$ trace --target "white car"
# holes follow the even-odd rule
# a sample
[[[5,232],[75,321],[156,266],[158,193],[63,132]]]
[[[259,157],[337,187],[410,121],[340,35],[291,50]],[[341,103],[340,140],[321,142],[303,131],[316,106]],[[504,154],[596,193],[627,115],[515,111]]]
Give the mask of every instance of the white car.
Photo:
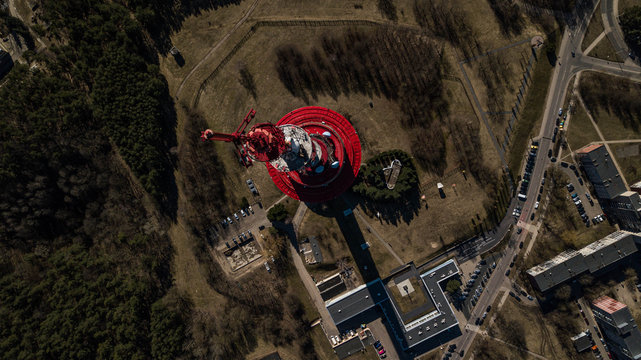
[[[245,211],[241,209],[240,212],[243,217],[247,216],[246,215]]]
[[[539,204],[538,200],[537,202],[535,202],[534,208],[537,209],[538,209],[539,205]]]
[[[248,210],[253,214],[254,212],[251,206],[252,205],[248,206]]]

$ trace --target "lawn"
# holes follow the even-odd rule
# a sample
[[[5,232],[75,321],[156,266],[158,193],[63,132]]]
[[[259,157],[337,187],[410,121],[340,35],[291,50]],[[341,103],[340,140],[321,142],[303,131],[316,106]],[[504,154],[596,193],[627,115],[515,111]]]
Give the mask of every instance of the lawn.
[[[616,160],[619,165],[628,184],[633,184],[641,180],[641,156],[639,153],[639,143],[630,143],[624,144],[611,144],[610,147],[614,153]]]
[[[330,214],[324,215],[320,215],[308,209],[299,229],[299,240],[303,240],[307,237],[316,236],[323,258],[323,263],[311,265],[306,265],[308,271],[317,282],[340,270],[337,266],[337,262],[342,259],[349,266],[355,266],[354,260],[343,234],[342,235],[334,217]]]
[[[620,63],[624,62],[624,59],[621,59],[617,54],[608,37],[606,36],[600,41],[598,43],[592,50],[589,55],[597,58],[614,62],[620,62]]]
[[[515,360],[519,359],[528,360],[537,360],[539,359],[527,353],[518,351],[502,342],[490,338],[477,335],[469,350],[465,356],[466,360],[472,359],[479,360]]]
[[[402,313],[407,313],[416,308],[427,303],[425,295],[421,289],[421,285],[418,279],[413,277],[409,279],[410,283],[414,290],[413,292],[406,294],[404,290],[400,291],[397,285],[394,281],[390,281],[386,284],[389,291],[398,305]],[[427,310],[432,311],[432,308]],[[425,314],[420,314],[419,317]]]
[[[512,140],[510,147],[508,164],[511,172],[514,175],[519,173],[523,155],[529,142],[530,136],[534,134],[542,122],[545,101],[554,68],[543,51],[538,51],[538,60],[535,64],[531,79],[532,83],[527,92],[525,103],[518,117],[514,131],[511,138]]]
[[[624,11],[626,9],[630,7],[637,6],[641,6],[641,0],[619,0],[619,15],[621,15]]]
[[[583,329],[584,323],[578,315],[578,309],[574,303],[568,304],[564,310],[556,310],[543,314],[537,306],[526,306],[523,299],[520,303],[510,296],[506,301],[500,311],[496,313],[496,319],[488,331],[489,335],[495,338],[500,339],[518,348],[526,349],[536,354],[552,359],[560,359],[573,358],[576,353],[573,348],[568,335],[574,335]],[[512,347],[511,351],[514,356],[518,351]]]
[[[600,140],[598,135],[583,106],[578,101],[575,105],[575,111],[571,116],[571,120],[570,120],[566,138],[571,151],[575,151],[592,142]]]
[[[600,5],[597,6],[596,10],[591,18],[586,32],[581,46],[582,50],[587,49],[592,43],[604,30],[603,22],[600,10]]]

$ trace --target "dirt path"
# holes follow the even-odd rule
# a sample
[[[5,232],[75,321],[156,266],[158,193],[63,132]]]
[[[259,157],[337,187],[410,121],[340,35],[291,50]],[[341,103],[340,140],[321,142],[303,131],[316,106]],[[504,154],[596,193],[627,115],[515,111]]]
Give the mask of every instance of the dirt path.
[[[190,71],[182,80],[178,89],[175,96],[178,99],[185,84],[188,80],[205,61],[209,59],[232,34],[245,22],[254,10],[260,0],[255,0],[245,14],[223,38],[218,41],[209,51]]]

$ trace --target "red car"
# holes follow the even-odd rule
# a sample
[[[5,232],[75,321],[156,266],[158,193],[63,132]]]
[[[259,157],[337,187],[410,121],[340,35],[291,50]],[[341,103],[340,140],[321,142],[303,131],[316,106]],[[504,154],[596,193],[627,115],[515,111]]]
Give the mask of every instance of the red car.
[[[379,355],[381,355],[385,354],[385,349],[383,348],[381,348],[378,352]]]

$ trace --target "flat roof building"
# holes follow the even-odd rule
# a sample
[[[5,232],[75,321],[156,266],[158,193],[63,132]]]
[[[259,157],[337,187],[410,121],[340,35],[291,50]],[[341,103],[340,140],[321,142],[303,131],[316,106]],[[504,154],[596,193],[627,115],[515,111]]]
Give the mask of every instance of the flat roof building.
[[[411,263],[403,267],[384,280],[377,279],[326,302],[326,307],[340,332],[345,332],[385,315],[391,336],[396,339],[402,349],[407,350],[443,332],[458,326],[458,322],[441,288],[441,282],[448,281],[451,277],[459,275],[459,271],[453,259],[426,271],[419,270]]]
[[[578,353],[582,352],[588,349],[592,346],[592,338],[588,329],[571,338],[572,341],[575,348]]]
[[[611,199],[613,200],[608,201],[606,210],[609,216],[613,218],[620,226],[621,228],[632,231],[641,231],[641,197],[639,193],[635,191],[626,191]]]
[[[612,199],[621,193],[627,190],[615,165],[609,153],[603,144],[597,144],[593,145],[589,145],[577,151],[576,153],[590,181],[593,185],[596,194],[599,199]]]
[[[630,311],[626,305],[607,296],[604,296],[599,298],[592,303],[592,310],[596,321],[611,351],[615,355],[617,359],[636,360],[641,359],[641,334]]]
[[[601,239],[596,241],[577,251],[572,250],[568,250],[545,262],[527,270],[527,273],[535,286],[542,292],[546,291],[572,278],[576,277],[585,272],[594,273],[605,268],[638,251],[636,243],[641,244],[641,234],[627,231],[616,231]]]

